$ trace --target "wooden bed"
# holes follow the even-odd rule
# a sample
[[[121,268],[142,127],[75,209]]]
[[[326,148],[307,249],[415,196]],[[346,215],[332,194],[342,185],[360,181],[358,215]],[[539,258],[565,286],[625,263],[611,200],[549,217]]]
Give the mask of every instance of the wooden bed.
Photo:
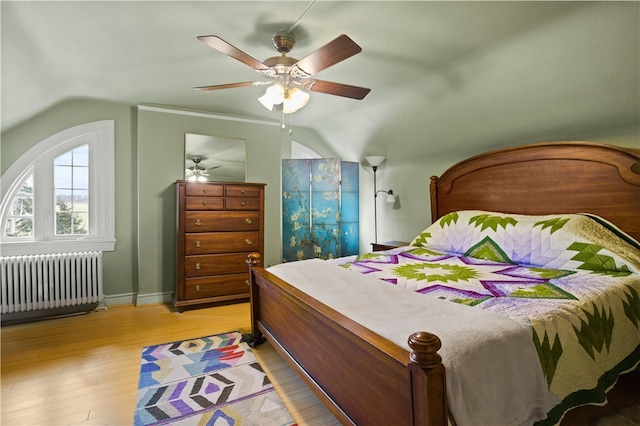
[[[343,424],[373,425],[384,424],[411,425],[447,425],[447,411],[445,371],[438,353],[440,342],[437,336],[421,330],[407,337],[411,352],[376,334],[295,288],[259,266],[259,257],[255,255],[250,257],[251,269],[251,308],[253,337],[257,343],[265,337]],[[640,240],[640,151],[587,142],[553,142],[516,147],[482,154],[463,161],[451,167],[440,176],[431,178],[431,217],[433,221],[450,212],[461,210],[483,210],[517,214],[592,213],[605,218],[636,239]]]

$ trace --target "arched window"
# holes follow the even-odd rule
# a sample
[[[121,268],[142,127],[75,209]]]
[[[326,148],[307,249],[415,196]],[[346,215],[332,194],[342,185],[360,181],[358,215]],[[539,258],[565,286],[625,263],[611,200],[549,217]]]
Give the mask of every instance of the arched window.
[[[316,152],[302,143],[292,140],[291,143],[291,159],[306,159],[321,158],[321,156]]]
[[[0,241],[3,255],[11,255],[82,251],[113,251],[115,242],[114,175],[114,123],[111,119],[77,126],[51,136],[30,149],[11,165],[2,177],[2,203],[0,207],[1,226]]]

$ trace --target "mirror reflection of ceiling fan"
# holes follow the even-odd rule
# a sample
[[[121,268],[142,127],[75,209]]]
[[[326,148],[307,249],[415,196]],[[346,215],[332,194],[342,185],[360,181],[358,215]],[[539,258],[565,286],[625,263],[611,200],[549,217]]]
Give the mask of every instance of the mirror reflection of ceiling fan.
[[[371,91],[367,88],[320,80],[311,77],[315,74],[360,52],[362,49],[346,35],[341,35],[300,60],[287,56],[295,44],[295,39],[292,33],[284,31],[275,34],[272,39],[273,45],[281,55],[269,58],[261,62],[228,43],[216,35],[200,36],[196,38],[213,48],[247,65],[263,75],[268,80],[262,81],[252,81],[197,87],[195,89],[207,92],[216,90],[241,87],[269,85],[264,96],[259,98],[260,102],[271,111],[275,105],[282,105],[282,113],[292,113],[307,104],[310,96],[307,92],[311,91],[361,100]]]
[[[212,176],[214,180],[230,180],[234,178],[234,175],[231,175],[219,173],[214,173],[211,177],[210,173],[212,170],[223,168],[222,165],[213,166],[209,168],[206,168],[201,165],[203,158],[199,157],[193,157],[192,160],[194,165],[185,169],[185,179],[191,181],[199,181],[201,182],[208,181]],[[228,173],[226,166],[224,169]]]
[[[202,160],[200,157],[193,157],[192,160],[194,164],[193,166],[189,167],[185,170],[185,178],[190,181],[207,181],[209,176],[209,171],[218,168],[222,166],[215,166],[208,169],[204,168],[200,164]]]

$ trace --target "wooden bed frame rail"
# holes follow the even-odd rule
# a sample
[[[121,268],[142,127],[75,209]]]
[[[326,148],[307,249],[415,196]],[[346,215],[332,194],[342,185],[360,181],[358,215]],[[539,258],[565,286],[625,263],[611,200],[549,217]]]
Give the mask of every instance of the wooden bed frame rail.
[[[447,408],[445,386],[445,370],[438,351],[441,346],[439,338],[431,333],[417,332],[409,337],[408,342],[411,352],[376,334],[290,285],[259,266],[259,255],[254,253],[249,256],[251,296],[251,319],[254,342],[259,342],[265,337],[330,410],[343,424],[366,425],[380,424],[440,426],[447,424]]]

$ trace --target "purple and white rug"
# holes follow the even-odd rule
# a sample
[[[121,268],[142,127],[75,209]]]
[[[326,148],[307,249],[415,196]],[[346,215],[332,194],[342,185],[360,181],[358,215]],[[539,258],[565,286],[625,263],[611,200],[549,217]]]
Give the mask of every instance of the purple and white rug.
[[[241,341],[242,335],[238,331],[152,346],[143,348],[135,414],[134,425],[195,425],[228,426],[234,425],[289,426],[296,425],[248,345]]]

